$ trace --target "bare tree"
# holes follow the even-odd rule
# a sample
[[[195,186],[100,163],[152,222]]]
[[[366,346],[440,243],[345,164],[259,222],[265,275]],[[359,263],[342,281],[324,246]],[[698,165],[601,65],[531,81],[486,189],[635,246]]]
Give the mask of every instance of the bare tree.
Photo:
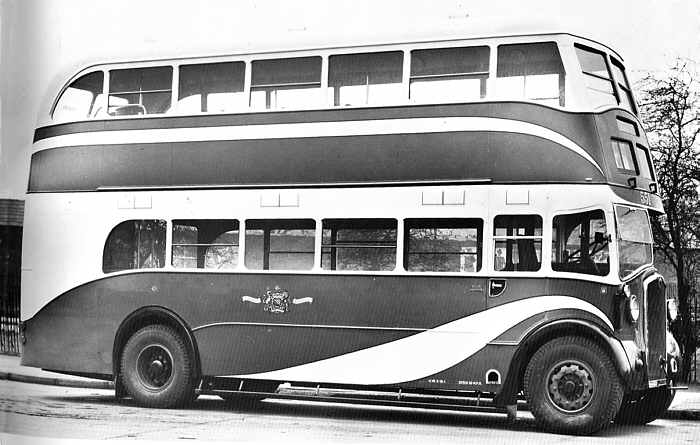
[[[640,81],[639,88],[642,92],[640,107],[650,145],[655,161],[658,180],[666,214],[653,220],[655,242],[675,271],[678,289],[679,318],[670,328],[680,344],[683,357],[681,377],[687,381],[694,352],[698,344],[697,334],[694,323],[691,303],[698,290],[697,280],[700,269],[700,258],[697,251],[700,246],[700,202],[698,190],[700,186],[700,153],[698,139],[700,132],[700,95],[698,91],[697,74],[691,61],[678,60],[665,76],[649,74]]]

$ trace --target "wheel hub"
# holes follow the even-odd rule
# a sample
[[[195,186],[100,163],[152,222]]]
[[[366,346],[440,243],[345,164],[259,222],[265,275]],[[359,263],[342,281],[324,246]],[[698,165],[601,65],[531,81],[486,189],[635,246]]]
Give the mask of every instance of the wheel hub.
[[[137,373],[139,378],[144,385],[150,389],[160,389],[167,385],[172,377],[172,359],[168,350],[160,345],[151,345],[144,348],[140,353],[137,360]]]
[[[556,407],[563,411],[571,413],[579,411],[585,408],[592,400],[595,389],[595,383],[591,374],[583,364],[576,362],[566,362],[557,365],[551,369],[548,379],[548,394],[550,399]]]

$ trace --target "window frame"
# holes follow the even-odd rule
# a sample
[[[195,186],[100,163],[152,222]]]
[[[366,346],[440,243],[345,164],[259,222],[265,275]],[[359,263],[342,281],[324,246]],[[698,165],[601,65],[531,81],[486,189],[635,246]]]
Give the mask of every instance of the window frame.
[[[50,112],[50,117],[52,121],[63,122],[69,122],[72,120],[57,120],[55,114],[61,101],[69,89],[78,81],[88,76],[100,73],[102,78],[101,80],[102,86],[101,91],[94,95],[91,101],[89,110],[84,118],[77,120],[85,120],[94,119],[96,112],[94,108],[98,98],[102,94],[106,99],[105,92],[108,79],[104,69],[96,69],[91,71],[87,70],[70,80],[68,84],[62,89],[56,97]]]
[[[639,113],[636,105],[635,98],[626,73],[626,70],[622,62],[613,57],[608,54],[606,54],[610,61],[610,68],[615,87],[620,89],[622,93],[618,95],[618,104],[622,107],[621,95],[625,93],[630,103],[630,112],[635,115]],[[622,76],[622,79],[617,79],[613,69],[612,68],[614,65],[620,72]]]
[[[181,72],[183,68],[211,66],[214,65],[231,65],[232,67],[238,64],[242,64],[243,68],[242,72],[243,76],[242,83],[240,91],[231,91],[225,93],[239,93],[243,94],[243,101],[246,105],[238,109],[223,112],[213,111],[209,111],[209,100],[207,96],[201,94],[202,90],[203,78],[198,79],[198,84],[200,88],[200,111],[193,113],[184,113],[187,114],[225,114],[237,112],[247,112],[249,109],[249,104],[246,95],[246,83],[246,79],[248,68],[248,64],[244,60],[234,60],[204,61],[188,63],[180,63],[173,70],[178,74],[173,76],[173,107],[178,114],[183,114],[178,110],[180,101],[190,96],[181,97],[182,89],[182,79]],[[230,80],[236,80],[233,75],[234,71],[232,70],[228,72],[232,75]],[[206,102],[206,110],[201,109]]]
[[[523,77],[524,86],[523,87],[523,96],[521,99],[548,106],[552,106],[549,104],[541,102],[543,101],[558,99],[557,107],[566,108],[567,84],[567,80],[568,74],[566,70],[566,60],[562,55],[560,48],[560,42],[552,40],[540,40],[542,41],[510,42],[494,43],[495,63],[493,67],[493,81],[497,83],[499,79],[505,79],[511,77]],[[546,45],[548,44],[553,45],[558,57],[558,62],[561,68],[561,72],[543,74],[543,73],[518,76],[498,76],[501,47],[515,46],[538,45]],[[558,92],[556,97],[529,98],[525,96],[525,86],[527,82],[527,77],[538,75],[546,75],[548,74],[557,74],[558,78]],[[498,86],[491,88],[496,91],[496,95],[506,98],[509,97],[500,91]]]
[[[485,44],[480,45],[456,46],[434,48],[412,48],[407,51],[408,55],[409,68],[408,81],[408,96],[407,100],[409,104],[417,104],[425,102],[415,102],[411,96],[411,88],[415,81],[419,82],[425,80],[429,82],[433,80],[445,80],[452,79],[456,80],[477,79],[480,81],[480,96],[479,100],[484,100],[488,94],[489,79],[491,74],[491,56],[492,50],[491,45]],[[414,61],[415,53],[431,51],[438,51],[468,49],[475,48],[486,48],[486,71],[463,72],[436,74],[413,74]],[[459,98],[455,101],[462,101]]]
[[[320,234],[321,238],[320,243],[321,250],[320,251],[321,261],[319,267],[323,270],[329,272],[389,272],[397,270],[398,265],[399,237],[399,220],[396,218],[321,218]],[[393,268],[384,270],[382,269],[337,269],[337,249],[344,249],[342,248],[377,249],[393,249]],[[345,229],[356,230],[364,229],[387,230],[394,230],[395,236],[392,245],[388,242],[366,240],[358,242],[354,241],[337,241],[337,231]],[[331,236],[330,244],[324,243],[324,230],[331,230],[330,238]],[[325,254],[330,256],[329,269],[325,269],[323,259]],[[362,222],[368,222],[363,227]],[[352,223],[360,223],[355,225]]]
[[[445,274],[479,274],[484,268],[483,260],[484,254],[484,237],[485,219],[478,217],[473,217],[469,218],[459,217],[452,218],[446,217],[424,217],[420,218],[404,218],[403,222],[404,228],[402,252],[403,250],[403,262],[402,266],[404,270],[409,273],[421,273],[432,274],[436,273]],[[443,252],[411,252],[410,247],[410,242],[411,238],[410,233],[411,229],[472,229],[476,230],[476,252],[445,251]],[[460,257],[464,255],[476,257],[476,267],[474,271],[463,271],[459,270],[443,271],[434,270],[428,271],[409,270],[409,255],[414,254],[456,255]],[[475,223],[470,226],[464,225],[468,223]]]
[[[580,72],[585,76],[590,76],[605,81],[609,82],[611,87],[613,96],[615,100],[615,104],[609,106],[621,106],[621,101],[620,94],[617,88],[615,77],[613,75],[611,65],[610,58],[607,52],[598,50],[577,42],[574,45],[574,50],[579,49],[602,56],[604,61],[606,70],[608,74],[608,79],[592,72],[585,71],[577,54],[576,55],[576,59],[579,64]],[[587,90],[591,89],[584,82],[584,88]],[[600,107],[606,106],[604,105]]]
[[[398,102],[400,104],[408,104],[409,102],[407,87],[407,82],[405,69],[408,61],[410,61],[410,52],[401,47],[387,48],[377,49],[370,51],[362,51],[361,48],[352,48],[353,51],[347,52],[334,52],[326,55],[327,63],[326,83],[329,90],[326,94],[328,98],[327,103],[328,109],[356,107],[396,106],[398,101],[387,101],[380,104],[376,104],[367,97],[366,101],[362,103],[350,103],[348,104],[340,103],[340,88],[343,86],[357,86],[352,84],[344,85],[336,84],[331,81],[333,73],[332,63],[334,57],[345,58],[355,56],[366,56],[370,58],[376,55],[395,53],[400,55],[401,60],[398,71],[400,77],[398,82],[391,82],[383,84],[377,84],[369,83],[369,71],[365,72],[367,79],[366,87],[373,85],[397,85],[401,86],[403,97]]]
[[[272,94],[277,91],[286,90],[309,90],[318,89],[318,105],[322,106],[324,101],[322,88],[324,69],[323,71],[324,60],[323,56],[316,54],[315,55],[297,56],[273,58],[253,59],[248,64],[250,67],[250,77],[247,101],[248,112],[261,111],[279,111],[286,110],[286,108],[271,107],[272,98]],[[255,84],[254,82],[256,63],[287,61],[301,60],[299,59],[319,59],[319,64],[318,81],[277,83],[267,83]],[[265,93],[265,108],[253,107],[253,93],[261,91]],[[309,106],[288,108],[291,110],[305,109]]]
[[[209,247],[233,247],[236,254],[236,264],[232,267],[223,270],[232,270],[238,268],[240,264],[240,260],[241,230],[241,225],[239,220],[234,218],[228,219],[221,218],[217,219],[211,218],[200,218],[190,219],[172,219],[170,222],[170,259],[169,266],[175,269],[213,270],[211,268],[195,266],[196,267],[179,267],[175,265],[175,247],[188,247],[205,248],[203,256],[206,265],[206,255]],[[216,223],[234,223],[236,228],[225,232],[221,232],[218,236],[233,230],[238,231],[238,235],[236,238],[237,243],[175,243],[174,238],[175,227],[178,225],[196,225],[187,223],[197,223],[202,222],[211,224]],[[196,252],[195,260],[198,264],[199,251]],[[197,238],[199,241],[199,233],[197,233]]]
[[[314,218],[252,218],[245,220],[245,233],[241,236],[245,236],[245,248],[243,254],[243,264],[246,269],[252,271],[276,271],[280,270],[301,271],[309,271],[316,268],[316,254],[317,222]],[[313,231],[313,246],[311,251],[271,251],[271,230],[309,230]],[[308,268],[284,269],[270,268],[270,256],[275,254],[288,254],[311,255],[311,266]],[[248,232],[254,230],[263,230],[262,268],[254,268],[249,265],[247,261],[249,249],[248,236]]]
[[[632,141],[622,138],[616,137],[611,138],[611,148],[613,151],[613,157],[615,160],[615,164],[617,171],[626,174],[631,175],[638,176],[640,172],[638,162],[636,155],[636,145]],[[623,161],[623,167],[620,167],[617,163],[615,155],[615,149],[612,144],[622,144],[630,148],[629,152],[632,160],[634,170],[631,170],[624,168],[624,158]]]
[[[106,115],[112,118],[136,117],[151,116],[163,116],[172,113],[172,109],[177,100],[177,94],[179,85],[177,85],[179,74],[179,67],[172,64],[153,64],[130,66],[114,66],[107,70],[107,74],[105,82],[107,93]],[[113,72],[118,71],[130,71],[156,69],[159,68],[166,68],[170,70],[170,80],[168,89],[158,89],[144,90],[139,85],[139,90],[129,91],[117,91],[119,90],[112,91],[111,87],[113,79]],[[139,113],[122,115],[114,114],[110,111],[110,96],[118,94],[124,95],[129,94],[139,94],[139,104],[128,104],[120,106],[115,106],[115,109],[126,106],[138,105],[145,111],[139,115]],[[162,112],[156,113],[149,112],[143,104],[143,94],[156,94],[158,93],[169,93],[169,107]]]
[[[135,219],[122,219],[112,226],[104,239],[104,243],[102,249],[102,265],[101,270],[103,274],[108,274],[120,272],[159,269],[163,269],[168,267],[168,255],[169,251],[168,247],[169,239],[168,221],[166,219],[154,218],[147,218]],[[140,264],[140,255],[138,255],[139,250],[140,236],[138,236],[138,241],[135,241],[136,265],[132,261],[133,267],[119,269],[111,268],[106,268],[106,263],[108,244],[116,230],[123,225],[128,223],[132,223],[134,238],[137,238],[137,229],[134,224],[138,223],[143,224],[147,222],[162,224],[162,228],[163,232],[160,240],[162,244],[162,255],[159,255],[159,260],[163,260],[161,265],[154,267],[142,267]]]
[[[614,237],[611,231],[611,224],[610,216],[603,207],[598,206],[589,208],[567,211],[559,211],[551,215],[551,222],[550,226],[551,234],[551,242],[552,246],[549,264],[550,269],[555,273],[560,273],[564,274],[573,273],[589,277],[597,277],[602,278],[609,277],[613,271],[613,251],[616,249],[613,243]],[[606,233],[608,237],[607,245],[608,253],[608,270],[606,274],[592,274],[575,271],[556,270],[554,267],[555,262],[554,245],[557,233],[554,229],[555,218],[560,217],[565,217],[571,215],[583,214],[601,211],[606,229]],[[565,247],[566,240],[563,241]],[[559,239],[557,242],[561,242]]]
[[[543,215],[539,213],[500,213],[493,216],[491,220],[492,234],[490,239],[491,243],[491,262],[494,273],[534,273],[541,272],[545,263],[545,238],[546,230],[544,224],[545,219]],[[531,239],[535,242],[539,240],[540,244],[540,253],[539,266],[537,269],[519,270],[508,270],[505,268],[500,270],[496,268],[496,257],[498,248],[496,243],[500,241],[506,241],[506,242]],[[505,217],[514,218],[527,216],[539,218],[539,223],[540,235],[497,235],[495,231],[499,228],[496,223],[496,219],[500,217]],[[508,250],[509,245],[507,243],[506,254],[504,259],[506,266],[508,263],[508,258],[512,252]],[[506,230],[511,230],[514,228],[509,226]]]

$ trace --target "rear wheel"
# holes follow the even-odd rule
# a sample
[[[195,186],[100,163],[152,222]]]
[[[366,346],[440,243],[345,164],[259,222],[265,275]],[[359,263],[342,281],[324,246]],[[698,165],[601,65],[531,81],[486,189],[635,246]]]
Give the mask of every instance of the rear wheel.
[[[150,325],[139,330],[130,338],[123,349],[121,361],[121,377],[127,392],[141,405],[150,407],[167,408],[184,405],[194,399],[194,389],[192,373],[192,359],[185,343],[175,330],[167,326],[161,325]]]
[[[624,400],[622,405],[615,419],[615,423],[633,425],[642,425],[653,421],[660,417],[668,408],[671,404],[675,395],[675,390],[664,387],[647,390],[642,396],[637,399]]]
[[[591,434],[608,426],[618,412],[623,396],[623,388],[613,363],[606,352],[597,343],[585,338],[572,336],[555,339],[543,345],[532,357],[526,369],[523,382],[527,401],[536,420],[548,430],[570,434]]]

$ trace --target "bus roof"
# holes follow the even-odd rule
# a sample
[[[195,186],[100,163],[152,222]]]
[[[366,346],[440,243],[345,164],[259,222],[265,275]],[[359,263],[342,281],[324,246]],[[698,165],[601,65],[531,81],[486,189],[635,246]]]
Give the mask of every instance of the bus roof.
[[[415,35],[411,39],[404,38],[375,36],[360,43],[351,44],[341,41],[326,40],[324,45],[318,45],[319,38],[314,41],[304,40],[287,42],[283,45],[262,42],[254,48],[250,44],[237,48],[229,48],[225,51],[212,50],[208,53],[163,57],[162,53],[130,59],[124,58],[115,58],[111,60],[88,58],[73,63],[56,75],[50,83],[38,116],[38,127],[51,121],[49,114],[60,92],[71,82],[84,72],[94,67],[116,64],[133,63],[150,63],[162,61],[177,62],[207,58],[213,59],[240,56],[283,54],[289,54],[298,52],[331,51],[337,49],[365,49],[377,47],[388,47],[396,45],[413,45],[433,43],[453,43],[461,41],[537,37],[551,36],[553,39],[567,37],[584,42],[612,54],[620,60],[624,61],[620,54],[610,47],[593,39],[569,32],[562,31],[560,25],[543,25],[537,28],[542,32],[536,32],[534,27],[516,22],[504,23],[500,26],[493,26],[493,21],[488,28],[474,27],[467,31],[442,33],[439,37],[432,32]]]

